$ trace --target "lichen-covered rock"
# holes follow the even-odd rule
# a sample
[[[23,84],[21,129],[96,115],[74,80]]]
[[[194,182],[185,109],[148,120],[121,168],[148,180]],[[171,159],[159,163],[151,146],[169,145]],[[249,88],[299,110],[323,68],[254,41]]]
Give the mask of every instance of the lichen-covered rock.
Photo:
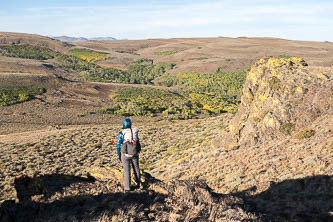
[[[333,83],[329,76],[319,68],[308,68],[306,62],[302,59],[298,57],[293,57],[289,58],[266,58],[259,60],[256,64],[252,66],[247,78],[244,88],[240,106],[237,113],[229,125],[230,135],[226,137],[228,140],[226,144],[229,148],[239,145],[249,147],[264,143],[279,137],[292,134],[301,128],[305,127],[311,123],[321,115],[333,113]]]

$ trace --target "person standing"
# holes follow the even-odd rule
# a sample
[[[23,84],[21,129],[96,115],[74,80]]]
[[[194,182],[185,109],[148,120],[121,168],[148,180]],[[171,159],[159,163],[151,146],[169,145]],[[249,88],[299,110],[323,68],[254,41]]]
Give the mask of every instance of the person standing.
[[[136,128],[132,128],[132,124],[130,119],[127,118],[123,120],[123,131],[118,134],[117,145],[117,152],[119,159],[122,163],[124,171],[124,192],[127,192],[131,190],[131,166],[133,167],[136,183],[136,188],[141,187],[140,175],[139,162],[139,152],[141,151],[141,147],[138,134],[139,130]]]

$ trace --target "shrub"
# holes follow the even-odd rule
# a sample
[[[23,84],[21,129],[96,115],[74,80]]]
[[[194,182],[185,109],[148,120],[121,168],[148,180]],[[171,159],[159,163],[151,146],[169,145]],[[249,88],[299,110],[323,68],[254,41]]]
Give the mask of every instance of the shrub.
[[[13,87],[9,87],[1,88],[0,91],[0,106],[6,106],[11,105],[22,102],[32,99],[37,95],[39,95],[47,91],[43,88],[39,88],[31,86],[30,87],[26,86],[20,86],[22,87],[14,86]]]
[[[290,57],[292,56],[284,55],[280,55],[279,58],[288,59],[292,58]]]
[[[141,58],[139,59],[134,63],[140,64],[144,63],[149,64],[154,64],[154,63],[153,59],[145,58]]]
[[[270,79],[269,83],[272,89],[276,90],[276,91],[280,89],[280,84],[281,80],[275,76],[274,76]]]
[[[98,65],[79,58],[74,56],[61,54],[57,54],[56,59],[65,63],[67,68],[72,70],[79,71],[84,78],[88,81],[109,82],[125,82],[128,76],[127,72],[120,70],[112,68],[104,68]]]
[[[120,50],[115,50],[115,52],[120,53],[124,53],[136,55],[141,55],[135,52],[137,51],[134,49],[126,49],[128,50],[118,49]]]
[[[113,99],[114,106],[110,108],[100,110],[99,112],[104,113],[115,114],[127,116],[147,116],[157,114],[170,115],[175,116],[172,118],[181,119],[188,119],[200,114],[217,114],[223,112],[236,113],[238,106],[238,100],[232,97],[219,97],[212,95],[200,93],[190,93],[186,91],[181,94],[159,89],[149,88],[126,88],[119,91]]]
[[[197,57],[193,58],[189,58],[189,60],[206,60],[210,58],[207,57]]]
[[[143,61],[139,62],[141,63],[136,63],[129,66],[127,73],[127,78],[121,82],[140,84],[152,84],[152,81],[163,74],[168,70],[172,69],[176,65],[172,64],[163,62],[164,63],[152,64],[141,64]],[[144,60],[145,63],[147,61],[145,60]]]
[[[315,130],[310,129],[312,130],[307,129],[307,130],[300,131],[296,136],[296,138],[300,140],[305,139],[311,138],[311,137],[315,135]]]
[[[200,93],[215,95],[240,95],[242,91],[243,85],[245,83],[246,73],[244,72],[239,72],[219,73],[207,74],[197,73],[191,72],[193,73],[180,73],[173,77],[168,77],[164,78],[164,81],[168,81],[168,84],[174,86],[179,85],[177,86],[182,86],[193,92]]]
[[[145,116],[160,113],[167,115],[173,114],[178,115],[185,119],[190,118],[197,113],[200,113],[200,109],[197,105],[193,103],[185,97],[179,94],[164,90],[149,88],[143,88],[133,87],[131,88],[125,88],[119,91],[119,93],[113,98],[114,106],[110,108],[101,110],[101,112],[105,113],[116,114],[127,116]]]
[[[285,123],[281,125],[280,130],[281,132],[287,135],[290,135],[294,130],[295,132],[295,124],[291,123]]]
[[[215,73],[223,73],[223,71],[222,71],[225,67],[226,66],[222,65],[220,66],[215,69]]]
[[[4,46],[0,46],[0,55],[10,57],[26,58],[27,59],[45,60],[54,58],[56,54],[56,52],[50,49],[46,48],[29,45],[6,45]]]
[[[237,72],[205,74],[197,73],[191,72],[193,73],[180,73],[175,76],[164,77],[161,81],[161,84],[169,87],[172,86],[181,86],[185,91],[184,95],[187,95],[192,103],[200,104],[207,111],[211,113],[216,113],[229,112],[233,113],[237,111],[238,103],[239,105],[240,100],[239,100],[245,80],[246,76],[246,72]]]
[[[164,73],[168,70],[173,68],[175,64],[163,63],[153,64],[152,65],[153,61],[149,59],[142,59],[129,66],[128,70],[124,71],[112,68],[104,68],[98,65],[84,60],[77,57],[59,54],[57,59],[63,61],[67,63],[67,68],[81,72],[82,76],[88,81],[109,82],[117,82],[131,84],[151,84],[154,79]],[[150,64],[141,64],[145,62],[152,63]]]
[[[87,61],[90,62],[98,61],[102,60],[106,60],[108,58],[107,53],[99,52],[87,49],[81,48],[73,48],[75,49],[70,49],[69,52],[70,55],[74,56]]]
[[[178,52],[175,50],[168,50],[170,51],[166,51],[154,52],[155,55],[172,55]]]
[[[80,72],[83,77],[88,81],[111,82],[115,82],[141,84],[152,84],[153,80],[175,66],[174,64],[164,63],[153,64],[153,60],[144,58],[139,60],[130,66],[129,65],[128,71],[124,71],[112,68],[104,68],[91,62],[108,58],[106,54],[91,50],[85,49],[72,49],[69,51],[70,55],[66,55],[46,48],[28,45],[11,45],[9,46],[0,46],[0,55],[12,57],[46,60],[47,59],[55,59],[64,63],[66,68]]]

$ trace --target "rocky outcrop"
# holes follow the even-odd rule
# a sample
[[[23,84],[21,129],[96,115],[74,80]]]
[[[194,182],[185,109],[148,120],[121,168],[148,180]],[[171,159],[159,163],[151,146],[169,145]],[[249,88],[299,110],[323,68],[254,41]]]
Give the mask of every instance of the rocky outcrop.
[[[295,133],[309,125],[319,117],[326,114],[333,115],[333,82],[331,77],[325,68],[308,68],[306,62],[302,59],[298,57],[292,57],[290,58],[266,58],[259,60],[256,64],[252,66],[247,78],[244,88],[239,109],[229,126],[230,134],[228,135],[227,148],[231,148],[237,146],[244,146],[248,147],[257,146],[277,138],[281,138]]]
[[[213,142],[209,156],[199,161],[191,160],[191,174],[201,179],[205,179],[213,189],[223,193],[240,192],[256,186],[256,194],[269,189],[271,183],[279,183],[287,180],[304,178],[319,175],[333,176],[333,161],[332,163],[333,131],[333,69],[326,67],[309,67],[301,58],[293,57],[291,58],[268,58],[262,59],[252,66],[246,81],[238,111],[229,123],[222,135]]]

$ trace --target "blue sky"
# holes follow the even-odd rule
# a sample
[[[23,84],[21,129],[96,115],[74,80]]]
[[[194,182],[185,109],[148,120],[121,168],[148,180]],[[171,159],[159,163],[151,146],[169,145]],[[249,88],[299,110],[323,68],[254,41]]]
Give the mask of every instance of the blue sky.
[[[65,35],[79,37],[113,36],[120,39],[124,38],[131,39],[188,37],[216,37],[220,36],[231,37],[245,36],[250,37],[277,37],[298,40],[333,41],[333,0],[207,0],[185,0],[181,1],[173,0],[99,0],[79,0],[0,0],[0,31],[30,33],[51,36]]]

